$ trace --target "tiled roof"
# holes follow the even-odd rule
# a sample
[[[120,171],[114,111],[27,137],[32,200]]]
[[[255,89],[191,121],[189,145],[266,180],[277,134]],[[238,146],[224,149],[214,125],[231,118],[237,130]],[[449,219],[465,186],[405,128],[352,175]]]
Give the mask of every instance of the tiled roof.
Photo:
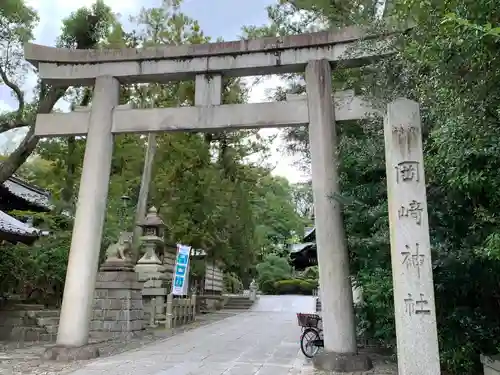
[[[11,177],[3,183],[3,186],[9,190],[12,194],[32,204],[39,206],[43,208],[52,209],[52,206],[50,202],[50,193],[42,189],[35,187],[16,177]]]
[[[315,227],[311,227],[313,228],[306,228],[306,232],[303,238],[304,241],[307,242],[314,242],[316,238],[314,237],[316,236]]]
[[[17,235],[26,236],[30,236],[37,237],[39,234],[39,230],[35,228],[31,227],[0,210],[0,231]]]

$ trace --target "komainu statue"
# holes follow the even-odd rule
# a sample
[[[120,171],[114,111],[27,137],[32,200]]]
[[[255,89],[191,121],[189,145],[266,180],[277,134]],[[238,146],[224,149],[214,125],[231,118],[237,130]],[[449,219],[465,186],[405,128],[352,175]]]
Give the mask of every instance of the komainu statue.
[[[107,267],[113,265],[123,265],[132,263],[132,240],[133,232],[122,232],[119,237],[117,242],[110,245],[107,249],[105,254],[106,258],[103,267]]]

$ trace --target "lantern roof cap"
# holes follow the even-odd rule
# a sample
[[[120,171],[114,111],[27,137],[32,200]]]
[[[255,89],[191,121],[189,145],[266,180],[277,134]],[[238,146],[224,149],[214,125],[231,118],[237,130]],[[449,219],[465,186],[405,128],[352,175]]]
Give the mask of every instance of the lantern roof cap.
[[[148,211],[146,217],[139,222],[138,225],[142,227],[165,227],[165,225],[163,221],[159,215],[157,210],[156,207],[152,206]]]

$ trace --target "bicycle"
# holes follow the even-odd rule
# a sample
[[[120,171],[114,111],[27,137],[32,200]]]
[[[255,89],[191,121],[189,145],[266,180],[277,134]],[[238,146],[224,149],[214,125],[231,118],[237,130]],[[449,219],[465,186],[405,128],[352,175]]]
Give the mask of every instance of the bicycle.
[[[320,316],[316,314],[311,314],[297,313],[298,324],[302,329],[302,333],[300,339],[300,347],[303,354],[308,358],[313,358],[317,354],[320,349],[324,347],[323,332],[321,328],[319,328],[319,324],[321,320]]]

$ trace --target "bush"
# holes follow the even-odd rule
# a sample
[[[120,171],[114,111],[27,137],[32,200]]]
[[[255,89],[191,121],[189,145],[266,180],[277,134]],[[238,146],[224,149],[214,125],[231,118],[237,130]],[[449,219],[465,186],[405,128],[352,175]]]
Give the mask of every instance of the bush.
[[[320,279],[319,278],[319,273],[318,266],[313,266],[305,269],[300,275],[301,276],[300,278],[316,280]]]
[[[308,295],[312,295],[314,289],[316,289],[318,285],[316,281],[314,280],[287,279],[278,281],[273,284],[274,294],[282,295],[291,294]]]
[[[257,281],[260,291],[265,294],[273,294],[275,291],[274,284],[276,281],[288,279],[291,277],[292,270],[289,264],[287,259],[273,254],[266,256],[263,262],[258,264],[256,267],[257,273]]]
[[[62,231],[53,234],[49,237],[41,238],[31,246],[21,245],[3,245],[0,254],[0,293],[6,298],[12,295],[18,295],[24,302],[52,305],[58,305],[61,300],[64,287],[71,233]]]

